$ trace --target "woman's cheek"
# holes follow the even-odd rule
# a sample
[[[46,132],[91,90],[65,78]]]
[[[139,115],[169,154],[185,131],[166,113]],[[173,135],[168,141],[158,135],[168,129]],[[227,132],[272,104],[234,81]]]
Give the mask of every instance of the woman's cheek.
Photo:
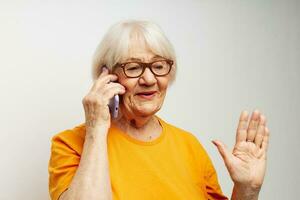
[[[127,105],[129,101],[129,97],[128,93],[125,93],[123,96],[123,103]]]
[[[133,94],[127,93],[124,99],[125,100],[124,103],[125,103],[127,108],[129,108],[133,106],[134,106],[135,103],[134,96]]]

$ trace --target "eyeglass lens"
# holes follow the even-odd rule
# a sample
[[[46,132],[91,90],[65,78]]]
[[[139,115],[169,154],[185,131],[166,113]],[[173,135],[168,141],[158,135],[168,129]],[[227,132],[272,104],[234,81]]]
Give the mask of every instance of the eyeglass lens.
[[[137,77],[143,74],[144,68],[147,65],[140,64],[142,63],[130,62],[132,63],[127,63],[124,67],[124,71],[127,77]],[[167,61],[159,61],[152,63],[150,67],[152,72],[156,75],[161,76],[165,75],[169,73],[170,65]]]

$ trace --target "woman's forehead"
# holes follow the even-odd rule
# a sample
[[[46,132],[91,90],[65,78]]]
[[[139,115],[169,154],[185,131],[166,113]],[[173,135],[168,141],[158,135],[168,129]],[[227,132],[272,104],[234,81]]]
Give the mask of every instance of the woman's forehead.
[[[139,57],[137,56],[130,56],[125,59],[125,61],[131,61],[144,62],[148,62],[158,60],[164,58],[161,56],[153,54],[155,55],[150,55],[150,54],[148,55],[144,55]]]
[[[130,37],[130,39],[128,42],[127,48],[123,50],[121,58],[121,62],[131,61],[148,62],[155,60],[160,58],[160,59],[164,56],[159,55],[158,50],[159,49],[154,49],[152,45],[147,42],[145,38],[141,35],[137,35],[134,37]]]
[[[126,54],[124,55],[122,60],[130,60],[134,61],[147,62],[157,59],[162,58],[163,57],[157,54],[147,46],[141,45],[142,46],[135,45],[137,46],[130,46]]]

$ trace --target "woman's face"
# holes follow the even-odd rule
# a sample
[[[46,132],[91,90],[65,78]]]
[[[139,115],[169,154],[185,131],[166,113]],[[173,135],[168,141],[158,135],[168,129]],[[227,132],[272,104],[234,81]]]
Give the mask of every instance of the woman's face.
[[[122,68],[117,68],[115,72],[118,76],[118,82],[123,85],[126,89],[125,95],[122,95],[122,100],[120,105],[122,113],[128,116],[135,117],[133,116],[145,117],[153,115],[160,109],[163,103],[166,93],[170,79],[170,72],[168,75],[160,77],[155,76],[150,70],[149,68],[146,68],[144,72],[140,77],[134,78],[127,78],[123,72]],[[131,45],[128,58],[124,62],[134,61],[143,62],[152,62],[161,58],[156,55],[147,48],[146,45],[141,45],[136,42],[132,42]]]

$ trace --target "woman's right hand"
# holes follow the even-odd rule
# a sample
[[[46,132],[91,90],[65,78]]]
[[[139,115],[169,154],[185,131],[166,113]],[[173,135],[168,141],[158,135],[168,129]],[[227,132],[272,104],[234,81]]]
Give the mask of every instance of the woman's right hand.
[[[110,114],[108,105],[110,100],[114,95],[121,94],[125,94],[125,87],[120,84],[115,82],[118,78],[115,74],[110,74],[107,68],[103,67],[102,72],[99,77],[95,82],[88,94],[84,97],[82,101],[84,108],[85,112],[86,126],[87,129],[93,129],[99,127],[105,127],[110,128]]]

